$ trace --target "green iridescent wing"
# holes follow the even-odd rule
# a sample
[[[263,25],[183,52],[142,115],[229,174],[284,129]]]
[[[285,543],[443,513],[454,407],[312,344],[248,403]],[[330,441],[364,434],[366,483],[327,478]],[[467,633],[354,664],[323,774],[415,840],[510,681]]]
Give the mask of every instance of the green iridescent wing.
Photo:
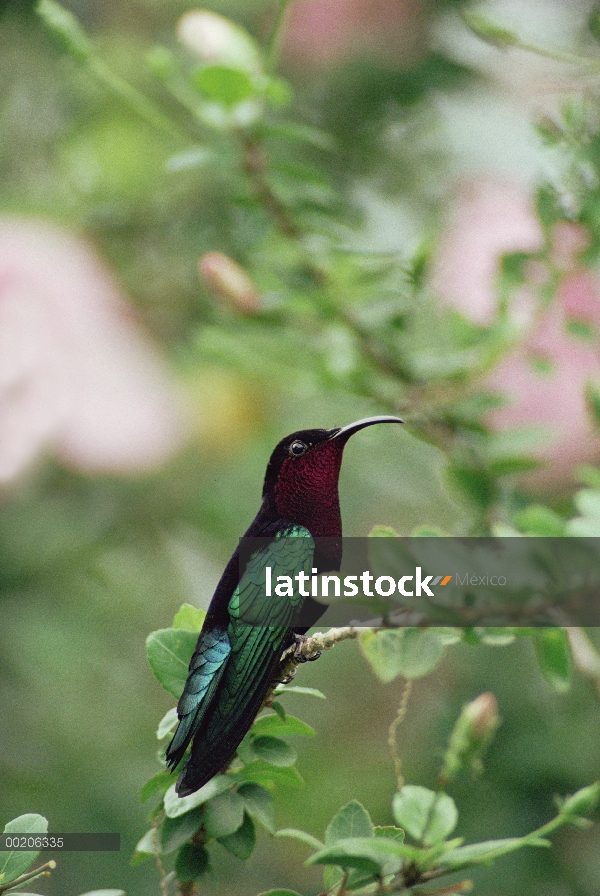
[[[212,690],[209,704],[203,711],[195,731],[191,756],[178,785],[180,796],[193,791],[208,780],[230,760],[261,706],[284,648],[305,601],[294,578],[300,571],[310,576],[313,561],[314,543],[309,531],[300,526],[289,526],[252,556],[228,606],[230,619],[226,634],[230,652],[218,672],[218,686]],[[294,595],[282,597],[274,594],[277,576],[289,576],[294,584]],[[273,594],[266,595],[266,567],[271,567]]]

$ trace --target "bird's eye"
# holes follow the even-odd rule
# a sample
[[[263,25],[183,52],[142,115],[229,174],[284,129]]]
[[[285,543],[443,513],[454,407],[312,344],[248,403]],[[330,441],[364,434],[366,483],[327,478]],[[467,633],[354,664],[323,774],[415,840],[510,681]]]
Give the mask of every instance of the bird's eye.
[[[293,457],[299,457],[303,455],[307,450],[307,445],[299,440],[294,440],[289,447],[289,454]]]

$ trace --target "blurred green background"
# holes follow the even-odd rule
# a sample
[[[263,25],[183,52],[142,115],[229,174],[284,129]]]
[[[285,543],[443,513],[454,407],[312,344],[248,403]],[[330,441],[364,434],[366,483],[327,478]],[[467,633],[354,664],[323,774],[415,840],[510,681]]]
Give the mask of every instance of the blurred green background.
[[[129,896],[158,893],[158,877],[151,862],[131,868],[132,849],[149,825],[138,789],[157,769],[155,727],[172,702],[155,681],[145,659],[144,639],[151,630],[168,626],[182,601],[206,607],[224,564],[258,508],[265,464],[273,445],[288,432],[306,427],[339,425],[388,408],[350,383],[339,363],[346,342],[334,325],[315,334],[306,326],[265,329],[222,308],[197,278],[196,262],[206,251],[223,251],[251,269],[260,290],[273,295],[303,287],[281,275],[277,262],[283,250],[264,213],[252,206],[224,161],[222,172],[167,165],[185,146],[146,125],[51,42],[28,1],[0,5],[0,211],[57,222],[86,237],[101,253],[167,359],[193,418],[188,444],[155,475],[90,475],[67,468],[49,455],[0,491],[0,823],[29,811],[46,815],[52,831],[120,831],[120,854],[66,854],[43,889],[50,896],[70,896],[101,887],[123,887]],[[468,56],[452,2],[357,3],[352,14],[369,41],[360,41],[350,27],[346,49],[312,57],[302,42],[285,51],[281,70],[294,87],[293,115],[334,135],[337,150],[327,155],[309,147],[294,163],[318,161],[341,198],[334,212],[347,251],[389,253],[403,263],[423,240],[434,240],[452,189],[464,172],[520,173],[535,183],[548,164],[527,108],[507,99]],[[600,716],[597,693],[580,680],[568,694],[556,695],[540,677],[528,642],[503,648],[456,646],[431,676],[417,683],[399,736],[407,781],[432,786],[449,732],[462,704],[486,689],[497,694],[503,721],[480,781],[463,778],[453,791],[462,814],[457,834],[480,839],[522,834],[551,817],[553,795],[570,792],[600,776]],[[396,784],[385,740],[401,695],[401,683],[381,686],[353,643],[344,643],[298,673],[297,682],[324,690],[327,702],[291,695],[286,705],[318,730],[316,739],[297,743],[306,789],[277,795],[277,825],[303,827],[319,836],[337,808],[355,796],[380,824],[392,823],[390,800]],[[410,434],[383,427],[365,431],[348,446],[339,485],[345,535],[365,535],[376,522],[390,525],[403,534],[424,523],[461,535],[471,530],[475,510],[446,481],[442,451]],[[143,60],[156,42],[175,48],[174,25],[191,4],[174,0],[71,0],[67,5],[81,19],[108,65],[171,111]],[[564,829],[551,852],[527,850],[476,876],[481,896],[593,896],[600,891],[600,835]],[[282,885],[318,893],[320,872],[303,867],[305,848],[261,833],[257,851],[247,863],[215,849],[212,892],[234,896]],[[592,5],[525,2],[519,14],[554,36],[558,26],[575,29]],[[271,3],[243,0],[210,4],[264,41],[273,12]],[[516,4],[491,4],[493,9],[515,15]]]

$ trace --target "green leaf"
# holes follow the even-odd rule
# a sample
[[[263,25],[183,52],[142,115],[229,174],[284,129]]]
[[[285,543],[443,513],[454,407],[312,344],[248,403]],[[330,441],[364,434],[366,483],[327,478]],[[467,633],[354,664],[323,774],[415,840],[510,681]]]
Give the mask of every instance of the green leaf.
[[[274,737],[265,735],[263,736],[255,737],[252,744],[254,752],[259,759],[271,765],[281,768],[292,766],[296,762],[297,756],[296,751],[284,741]]]
[[[578,481],[596,490],[600,490],[600,469],[588,464],[582,464],[576,468],[576,472]]]
[[[369,629],[362,631],[359,637],[359,647],[381,681],[386,683],[401,675],[409,679],[419,678],[429,673],[438,663],[444,653],[444,645],[441,639],[432,632],[415,628],[376,630]]]
[[[597,384],[592,381],[588,381],[585,388],[585,398],[590,416],[593,423],[596,428],[600,428],[600,390],[597,385]]]
[[[238,69],[222,65],[210,65],[197,69],[192,75],[192,80],[195,87],[208,98],[230,108],[248,99],[256,93],[252,79],[244,72]]]
[[[509,457],[497,458],[489,462],[488,471],[494,478],[529,472],[539,469],[544,465],[541,461],[531,457],[519,456]]]
[[[4,851],[0,852],[0,880],[3,886],[15,880],[27,870],[39,854],[39,850],[25,851]],[[6,824],[4,834],[43,834],[48,832],[48,820],[39,814],[29,813],[17,817]]]
[[[503,281],[508,291],[511,291],[526,282],[527,278],[528,264],[531,260],[531,254],[523,251],[518,251],[505,254],[501,258],[500,263]]]
[[[506,646],[514,641],[516,636],[514,630],[508,627],[498,628],[500,627],[477,627],[477,633],[481,639],[482,643],[492,646]]]
[[[161,740],[163,738],[172,733],[178,723],[177,707],[169,709],[159,724],[157,731],[157,739]]]
[[[171,818],[175,818],[186,813],[207,802],[226,790],[234,783],[233,777],[229,775],[217,775],[196,792],[188,796],[181,798],[176,794],[174,784],[165,792],[164,805],[166,815]]]
[[[565,327],[566,331],[571,335],[577,338],[589,341],[593,340],[596,335],[594,326],[589,321],[579,318],[569,318],[566,322]],[[597,396],[596,401],[600,400],[596,384],[590,382],[587,386],[593,388]]]
[[[140,798],[143,803],[158,793],[164,794],[173,781],[173,774],[164,770],[159,772],[147,781],[143,786],[140,793]]]
[[[371,530],[368,537],[383,537],[388,538],[392,537],[396,538],[399,537],[398,532],[391,527],[383,525],[375,525]]]
[[[374,829],[374,835],[377,837],[386,837],[397,841],[403,844],[405,837],[405,833],[403,829],[391,826],[376,826]]]
[[[289,685],[278,685],[275,690],[275,694],[282,696],[290,693],[294,693],[312,696],[321,699],[326,699],[326,696],[319,690],[314,688],[308,687]]]
[[[264,97],[267,103],[275,108],[281,109],[290,105],[293,99],[293,91],[289,82],[281,77],[272,77],[268,78],[264,86]]]
[[[75,58],[81,60],[86,59],[92,52],[92,43],[82,28],[77,18],[68,10],[53,0],[40,0],[37,7],[37,11],[47,28],[58,40],[65,50]]]
[[[162,686],[177,699],[180,697],[187,679],[189,663],[195,648],[198,637],[197,633],[181,629],[170,628],[156,631],[150,634],[146,641],[147,657],[154,674]]]
[[[325,844],[329,846],[343,839],[352,838],[368,838],[373,836],[374,828],[368,812],[357,800],[352,800],[338,811],[327,827],[325,835]]]
[[[412,538],[448,537],[449,533],[438,527],[430,525],[424,525],[424,524],[415,527],[410,533]]]
[[[275,833],[275,814],[273,797],[269,790],[257,784],[251,783],[247,783],[240,786],[237,792],[243,799],[246,811],[255,819],[261,823],[270,833]]]
[[[333,865],[328,865],[324,868],[323,875],[323,890],[327,892],[332,891],[337,884],[339,890],[339,883],[345,875],[341,867]],[[368,880],[372,881],[372,876],[368,875]],[[352,873],[356,873],[356,869],[355,871]]]
[[[345,869],[354,868],[374,876],[383,876],[396,873],[400,870],[403,864],[405,847],[396,841],[380,837],[369,838],[348,838],[326,847],[312,856],[306,861],[306,865],[322,864],[339,866]]]
[[[132,862],[134,865],[154,854],[154,829],[150,828],[138,842],[136,845]]]
[[[459,489],[481,512],[489,509],[495,497],[495,489],[487,471],[467,466],[463,466],[456,463],[449,463],[445,470],[445,474],[450,484]]]
[[[165,163],[164,170],[170,173],[175,173],[191,169],[204,167],[217,161],[217,154],[203,146],[197,146],[171,156]],[[173,626],[191,629],[190,623],[180,626]]]
[[[273,701],[271,707],[282,721],[285,721],[287,717],[287,714],[282,704],[278,701]]]
[[[226,837],[232,834],[240,828],[244,820],[244,801],[238,793],[228,790],[208,801],[204,806],[204,822],[207,833],[216,839]]]
[[[538,628],[533,635],[533,639],[536,656],[541,672],[548,683],[558,692],[565,692],[570,687],[571,677],[571,653],[567,633],[562,628]]]
[[[187,841],[191,839],[202,823],[204,812],[203,806],[196,809],[176,818],[165,817],[162,822],[159,831],[159,844],[161,853],[170,853],[177,849]]]
[[[579,790],[564,801],[560,808],[560,815],[564,817],[575,818],[586,817],[596,806],[600,798],[600,782],[596,782]]]
[[[497,47],[504,48],[519,44],[519,38],[515,33],[490,21],[480,14],[469,10],[463,10],[462,15],[464,22],[471,31],[483,40]]]
[[[295,767],[277,767],[261,760],[257,760],[244,767],[244,768],[228,776],[237,781],[250,782],[260,784],[268,787],[270,785],[295,788],[303,785],[304,781]]]
[[[393,803],[394,816],[399,825],[414,839],[423,843],[428,846],[434,845],[447,838],[454,829],[458,820],[458,813],[454,801],[447,794],[440,792],[435,792],[423,787],[415,785],[406,785],[394,796]]]
[[[532,505],[514,515],[514,524],[521,531],[533,536],[561,537],[565,535],[565,522],[553,511],[543,505]]]
[[[299,829],[285,828],[286,829],[281,829],[276,832],[276,837],[285,837],[298,840],[315,850],[321,850],[324,848],[324,844],[315,837],[307,832]]]
[[[102,889],[100,890],[88,891],[80,896],[126,896],[125,891],[118,889]],[[26,896],[26,894],[19,894],[19,896]]]
[[[269,735],[274,737],[283,736],[315,736],[315,732],[313,728],[304,722],[290,715],[286,715],[284,720],[279,715],[275,714],[262,717],[255,722],[252,731],[256,736]]]
[[[537,846],[548,845],[546,841],[524,837],[522,838],[509,838],[472,844],[452,850],[441,857],[438,864],[449,871],[454,871],[477,865],[490,864],[495,859],[527,846]]]
[[[273,137],[278,140],[300,143],[306,143],[324,151],[330,151],[334,150],[336,145],[333,137],[329,134],[316,128],[295,122],[278,120],[273,122],[263,122],[261,129],[267,136]]]
[[[596,4],[589,15],[588,26],[590,32],[596,41],[600,41],[600,7]]]
[[[218,842],[226,848],[230,852],[240,858],[247,859],[251,854],[254,848],[256,837],[254,824],[248,813],[244,813],[242,825],[235,832],[228,836],[218,838]]]
[[[265,891],[257,896],[300,896],[297,891],[293,891],[286,889],[275,889],[273,890]]]
[[[246,766],[258,759],[253,747],[253,735],[251,730],[241,741],[236,750],[236,757]]]
[[[200,632],[206,616],[206,612],[187,603],[184,603],[174,617],[173,626],[174,629],[182,629],[191,631]]]
[[[203,846],[187,843],[182,846],[177,855],[175,862],[175,873],[180,881],[194,881],[200,879],[208,869],[209,865],[209,858],[207,850]]]

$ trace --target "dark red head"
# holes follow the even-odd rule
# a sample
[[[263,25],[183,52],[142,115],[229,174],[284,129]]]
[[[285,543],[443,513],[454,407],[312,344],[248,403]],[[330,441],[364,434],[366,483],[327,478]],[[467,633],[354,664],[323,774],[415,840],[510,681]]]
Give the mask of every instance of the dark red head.
[[[267,467],[263,491],[263,501],[273,502],[278,516],[306,527],[314,537],[341,537],[341,520],[338,493],[338,480],[344,448],[349,437],[362,428],[379,423],[402,423],[397,417],[380,416],[362,419],[345,427],[330,430],[316,429],[295,432],[283,439],[274,449]]]

